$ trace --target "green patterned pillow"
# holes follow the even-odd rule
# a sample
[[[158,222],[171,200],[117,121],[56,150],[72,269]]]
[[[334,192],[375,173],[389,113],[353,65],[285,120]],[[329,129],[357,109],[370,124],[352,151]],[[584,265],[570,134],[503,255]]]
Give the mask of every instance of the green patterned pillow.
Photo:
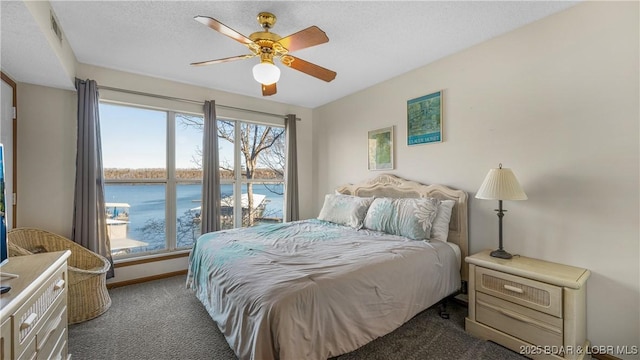
[[[354,228],[359,229],[363,226],[363,222],[368,209],[374,198],[370,197],[367,198],[348,195],[336,194],[327,194],[322,208],[318,217],[318,219],[342,225],[350,226]]]
[[[364,227],[372,230],[385,232],[389,234],[404,236],[415,240],[428,239],[430,238],[432,223],[437,213],[439,200],[432,198],[405,198],[401,199],[383,198],[376,198],[372,203],[367,212],[364,222]]]

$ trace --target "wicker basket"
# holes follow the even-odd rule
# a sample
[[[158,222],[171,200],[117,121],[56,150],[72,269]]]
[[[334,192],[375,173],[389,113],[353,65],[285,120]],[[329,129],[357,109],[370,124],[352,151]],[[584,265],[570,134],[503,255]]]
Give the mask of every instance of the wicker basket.
[[[92,319],[102,314],[110,308],[111,302],[106,286],[106,272],[110,269],[110,264],[107,259],[62,236],[47,231],[30,228],[19,228],[8,231],[9,256],[16,256],[27,255],[45,251],[49,252],[70,250],[71,254],[68,260],[68,291],[68,323],[73,324]]]

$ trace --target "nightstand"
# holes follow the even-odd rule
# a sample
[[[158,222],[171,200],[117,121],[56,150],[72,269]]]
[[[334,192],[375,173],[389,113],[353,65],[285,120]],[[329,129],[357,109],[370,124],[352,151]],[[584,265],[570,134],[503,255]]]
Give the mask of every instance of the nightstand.
[[[490,257],[490,249],[465,258],[469,266],[469,280],[468,289],[469,301],[468,316],[465,322],[466,331],[478,337],[495,342],[531,358],[552,358],[583,359],[589,343],[586,337],[586,282],[590,275],[590,270],[515,255],[512,259],[503,259]]]

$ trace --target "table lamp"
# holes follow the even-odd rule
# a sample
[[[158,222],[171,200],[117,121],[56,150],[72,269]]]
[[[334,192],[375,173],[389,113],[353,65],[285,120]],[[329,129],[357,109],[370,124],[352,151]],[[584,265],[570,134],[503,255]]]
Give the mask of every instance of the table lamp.
[[[495,210],[499,219],[499,249],[493,251],[489,254],[493,257],[508,259],[512,258],[512,255],[503,249],[503,241],[502,220],[505,211],[502,206],[502,200],[526,200],[527,196],[524,192],[511,169],[503,168],[501,163],[498,168],[491,169],[485,178],[480,188],[474,198],[489,200],[498,200],[499,207]]]

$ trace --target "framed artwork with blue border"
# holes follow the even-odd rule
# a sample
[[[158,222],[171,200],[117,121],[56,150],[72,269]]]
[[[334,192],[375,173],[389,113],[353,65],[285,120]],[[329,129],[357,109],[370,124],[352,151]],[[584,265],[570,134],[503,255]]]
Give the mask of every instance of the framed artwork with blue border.
[[[413,99],[407,101],[407,145],[417,145],[438,142],[442,142],[443,137],[442,97],[442,91],[437,92]]]

